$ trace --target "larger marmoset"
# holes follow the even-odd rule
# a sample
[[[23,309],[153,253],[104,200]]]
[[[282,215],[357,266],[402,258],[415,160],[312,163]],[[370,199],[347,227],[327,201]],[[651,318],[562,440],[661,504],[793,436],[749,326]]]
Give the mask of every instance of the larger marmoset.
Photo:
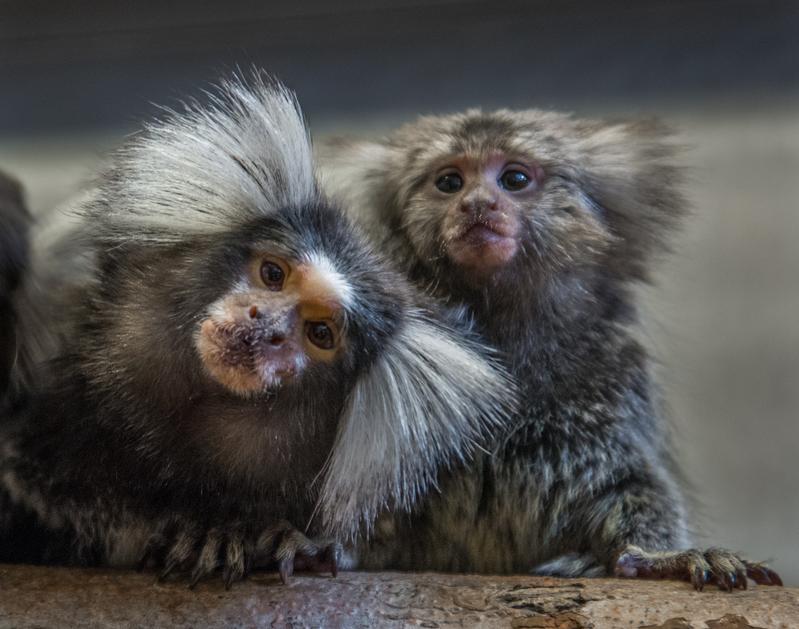
[[[285,581],[298,559],[306,566],[336,570],[339,550],[335,542],[314,541],[293,527],[309,525],[308,534],[345,538],[369,523],[386,504],[405,509],[434,483],[439,468],[466,456],[485,432],[503,420],[514,392],[510,380],[470,334],[434,317],[408,282],[374,251],[341,211],[324,200],[316,183],[309,136],[294,97],[277,83],[255,77],[249,86],[238,80],[225,83],[206,106],[195,104],[147,127],[120,150],[110,170],[72,206],[56,238],[43,226],[33,234],[32,266],[16,304],[21,355],[13,375],[15,406],[0,422],[0,559],[7,561],[108,565],[156,564],[164,577],[175,570],[189,572],[192,584],[221,567],[227,585],[244,576],[253,565],[277,565]]]
[[[401,263],[412,279],[451,307],[465,308],[481,334],[501,351],[522,388],[522,401],[511,432],[495,443],[493,452],[453,473],[413,516],[386,519],[377,538],[360,547],[360,564],[365,567],[492,572],[529,572],[567,576],[610,574],[690,579],[698,589],[711,579],[725,589],[745,587],[747,574],[760,583],[781,583],[776,573],[721,549],[690,550],[683,497],[675,474],[666,427],[658,408],[646,352],[633,333],[638,316],[632,288],[648,277],[655,256],[663,250],[685,211],[676,148],[667,130],[657,122],[602,122],[537,110],[484,112],[473,110],[454,115],[422,117],[379,140],[333,139],[322,150],[322,179],[326,189],[347,206],[382,247]]]

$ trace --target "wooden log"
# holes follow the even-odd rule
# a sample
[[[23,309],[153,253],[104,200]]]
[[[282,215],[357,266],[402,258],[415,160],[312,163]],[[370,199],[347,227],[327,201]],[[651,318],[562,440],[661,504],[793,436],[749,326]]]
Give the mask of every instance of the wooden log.
[[[680,582],[609,579],[569,580],[537,577],[343,572],[336,578],[321,576],[295,576],[287,587],[280,584],[276,575],[260,573],[226,591],[219,579],[208,580],[191,591],[182,579],[158,584],[152,574],[121,571],[0,565],[0,627],[405,627],[485,627],[583,629],[589,628],[640,627],[671,629],[727,629],[799,627],[799,589],[750,585],[750,590],[725,593],[709,587],[701,593]]]

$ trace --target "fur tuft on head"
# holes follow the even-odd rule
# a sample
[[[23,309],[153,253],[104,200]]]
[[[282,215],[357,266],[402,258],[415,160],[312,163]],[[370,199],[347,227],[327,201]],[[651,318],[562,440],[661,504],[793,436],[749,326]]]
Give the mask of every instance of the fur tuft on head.
[[[510,378],[499,365],[487,359],[489,349],[414,311],[377,362],[359,381],[350,396],[339,428],[336,445],[327,465],[318,508],[328,533],[351,539],[359,532],[368,534],[377,515],[385,508],[409,510],[424,493],[436,486],[437,473],[442,469],[462,461],[473,453],[479,441],[489,433],[506,426],[515,404],[515,388]]]
[[[169,243],[183,240],[188,236],[214,234],[285,206],[301,206],[310,202],[317,193],[309,134],[294,94],[277,81],[255,70],[250,80],[234,77],[209,94],[210,104],[187,103],[183,112],[168,111],[163,120],[149,124],[142,133],[119,151],[114,169],[107,175],[99,198],[87,208],[87,214],[101,226],[102,237],[110,241],[129,241],[133,238],[154,243]]]

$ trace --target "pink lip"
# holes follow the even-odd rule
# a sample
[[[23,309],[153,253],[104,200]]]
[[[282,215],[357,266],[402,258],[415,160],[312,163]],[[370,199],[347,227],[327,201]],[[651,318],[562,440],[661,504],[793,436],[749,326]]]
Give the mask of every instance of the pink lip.
[[[494,243],[507,238],[507,237],[488,225],[480,223],[477,223],[465,231],[459,239],[474,245]]]
[[[468,226],[451,244],[449,251],[450,257],[458,264],[468,267],[489,269],[504,265],[515,256],[518,246],[514,233],[508,226],[494,224],[483,221],[478,221]]]
[[[465,229],[457,239],[472,245],[491,244],[498,243],[511,237],[502,227],[489,222],[480,221],[472,224]]]

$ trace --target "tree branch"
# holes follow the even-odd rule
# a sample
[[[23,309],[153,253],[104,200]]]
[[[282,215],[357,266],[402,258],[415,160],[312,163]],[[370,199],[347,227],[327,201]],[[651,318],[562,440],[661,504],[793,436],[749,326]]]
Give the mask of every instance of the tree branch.
[[[288,586],[281,586],[276,575],[260,573],[226,591],[219,578],[201,584],[191,592],[181,580],[156,585],[154,575],[125,571],[52,568],[0,565],[0,627],[204,627],[267,626],[358,627],[447,626],[578,629],[616,627],[661,627],[665,629],[744,629],[748,627],[799,627],[799,589],[757,586],[730,594],[708,588],[700,594],[684,583],[605,579],[567,580],[521,576],[506,577],[430,574],[370,573],[342,573],[336,578],[321,576],[295,576]]]

